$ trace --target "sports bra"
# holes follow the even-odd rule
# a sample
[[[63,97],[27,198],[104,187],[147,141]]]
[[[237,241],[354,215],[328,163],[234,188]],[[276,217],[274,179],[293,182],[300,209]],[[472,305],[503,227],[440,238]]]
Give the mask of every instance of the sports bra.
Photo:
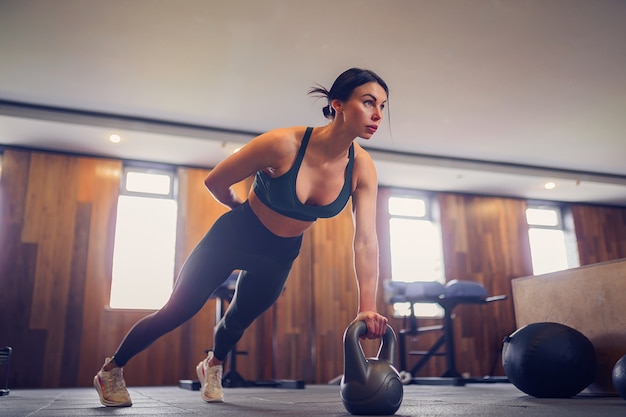
[[[354,162],[354,150],[352,144],[349,149],[349,158],[345,174],[345,182],[338,197],[332,203],[322,206],[314,206],[303,204],[298,198],[296,192],[296,180],[313,128],[308,126],[296,158],[291,168],[279,177],[273,178],[261,170],[256,173],[253,186],[255,194],[266,205],[273,210],[287,217],[305,221],[314,221],[318,218],[329,218],[337,215],[345,208],[351,195],[352,173]]]

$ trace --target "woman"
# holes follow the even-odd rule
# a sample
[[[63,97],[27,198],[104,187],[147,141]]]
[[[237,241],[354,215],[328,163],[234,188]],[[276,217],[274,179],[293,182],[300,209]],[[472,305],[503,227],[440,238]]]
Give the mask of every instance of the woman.
[[[214,335],[214,348],[196,368],[202,386],[201,395],[206,402],[222,402],[222,362],[248,326],[278,299],[293,263],[299,252],[303,234],[319,218],[333,217],[341,212],[351,196],[355,226],[354,243],[355,269],[359,294],[359,308],[355,320],[365,321],[367,326],[366,338],[381,338],[386,329],[387,319],[376,312],[376,295],[378,275],[378,249],[375,220],[377,178],[374,164],[369,155],[354,139],[370,139],[381,123],[388,93],[386,83],[372,71],[354,68],[341,73],[329,91],[322,87],[312,89],[309,94],[320,95],[329,100],[322,113],[331,121],[325,126],[312,128],[294,127],[273,130],[259,136],[220,163],[209,173],[204,182],[207,188],[218,201],[231,209],[218,220],[196,246],[183,266],[170,299],[162,309],[140,320],[129,332],[113,356],[106,361],[93,380],[103,406],[130,406],[132,402],[125,386],[122,368],[135,355],[146,348],[159,337],[179,326],[198,312],[215,289],[236,269],[242,270],[237,282],[235,294]],[[242,202],[234,193],[231,186],[255,174],[255,180],[246,201]]]

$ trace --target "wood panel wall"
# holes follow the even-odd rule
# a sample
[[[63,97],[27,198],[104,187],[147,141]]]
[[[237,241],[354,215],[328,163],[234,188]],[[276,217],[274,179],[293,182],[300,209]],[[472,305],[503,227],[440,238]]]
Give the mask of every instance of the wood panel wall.
[[[513,304],[511,279],[532,274],[532,266],[527,224],[525,219],[526,201],[506,198],[445,194],[441,193],[438,199],[440,207],[445,270],[447,280],[456,279],[473,281],[482,284],[490,295],[507,295],[507,300],[480,306],[472,305],[461,305],[455,309],[455,337],[458,371],[475,376],[503,375],[500,355],[503,338],[516,329]]]
[[[0,272],[2,287],[0,298],[0,344],[14,346],[11,381],[14,387],[46,387],[83,385],[88,377],[79,377],[77,370],[86,363],[84,353],[91,354],[81,341],[97,341],[100,330],[103,300],[109,300],[111,266],[107,259],[111,257],[121,162],[102,159],[82,158],[34,152],[6,150],[3,156],[3,167],[0,188],[1,225]],[[91,371],[98,364],[90,363]]]
[[[312,318],[315,331],[315,364],[316,378],[321,381],[329,381],[343,372],[343,353],[342,336],[346,326],[356,315],[358,303],[358,298],[353,265],[352,248],[352,236],[353,232],[350,208],[346,208],[340,215],[335,218],[318,221],[311,231],[312,238],[313,278],[314,309]]]
[[[571,207],[581,266],[622,258],[626,258],[626,208],[614,207],[607,207],[575,204]]]
[[[12,345],[14,352],[10,386],[16,388],[88,386],[106,355],[111,355],[132,325],[151,311],[109,309],[112,255],[122,161],[7,148],[3,154],[0,187],[0,316],[9,320],[0,320],[0,345]],[[349,206],[338,217],[318,221],[305,235],[302,249],[279,301],[250,327],[237,347],[248,354],[237,357],[239,372],[249,380],[302,379],[309,383],[326,383],[343,372],[342,332],[356,314],[357,294],[352,255],[352,220]],[[510,279],[531,274],[530,259],[524,215],[525,201],[441,193],[440,198],[447,279],[468,279],[483,283],[491,294],[510,294]],[[195,379],[194,367],[212,345],[216,300],[210,299],[200,313],[132,359],[125,371],[128,385],[174,385],[181,379]],[[489,373],[499,353],[501,338],[515,328],[511,300],[490,305],[460,307],[455,320],[459,369],[477,376]],[[177,272],[191,249],[225,208],[215,201],[201,184],[209,170],[179,167],[179,182],[176,266]],[[582,206],[574,211],[582,260],[623,255],[624,232],[614,224],[624,224],[624,210]],[[378,228],[381,251],[381,283],[390,277],[386,200],[388,190],[380,188]],[[435,358],[424,371],[424,376],[437,376],[446,370],[443,361]],[[379,310],[389,315],[392,307],[385,304],[379,288]],[[365,353],[372,356],[378,347],[378,342],[364,343]],[[237,186],[237,194],[244,196],[250,184],[248,180]],[[403,328],[400,318],[390,320],[396,330]],[[593,242],[604,239],[608,249],[594,250],[601,246]]]

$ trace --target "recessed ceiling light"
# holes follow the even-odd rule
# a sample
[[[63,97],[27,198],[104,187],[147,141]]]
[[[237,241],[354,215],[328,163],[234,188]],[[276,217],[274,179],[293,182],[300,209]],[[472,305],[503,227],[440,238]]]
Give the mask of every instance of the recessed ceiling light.
[[[109,137],[110,142],[115,143],[120,143],[121,141],[121,136],[117,134],[111,134]]]
[[[550,190],[556,188],[556,183],[552,182],[547,182],[544,184],[544,188]]]

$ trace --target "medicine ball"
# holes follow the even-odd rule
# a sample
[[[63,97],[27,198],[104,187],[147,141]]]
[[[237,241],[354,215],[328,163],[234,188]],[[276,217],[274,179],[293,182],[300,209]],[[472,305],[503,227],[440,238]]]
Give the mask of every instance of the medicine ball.
[[[529,395],[540,398],[568,398],[576,395],[594,381],[596,372],[596,362],[594,348],[589,339],[577,330],[562,324],[547,322],[540,322],[527,325],[519,329],[504,339],[502,358],[503,368],[509,380],[519,389]]]
[[[626,355],[618,360],[615,365],[612,371],[612,380],[615,388],[618,393],[622,398],[626,400]]]

